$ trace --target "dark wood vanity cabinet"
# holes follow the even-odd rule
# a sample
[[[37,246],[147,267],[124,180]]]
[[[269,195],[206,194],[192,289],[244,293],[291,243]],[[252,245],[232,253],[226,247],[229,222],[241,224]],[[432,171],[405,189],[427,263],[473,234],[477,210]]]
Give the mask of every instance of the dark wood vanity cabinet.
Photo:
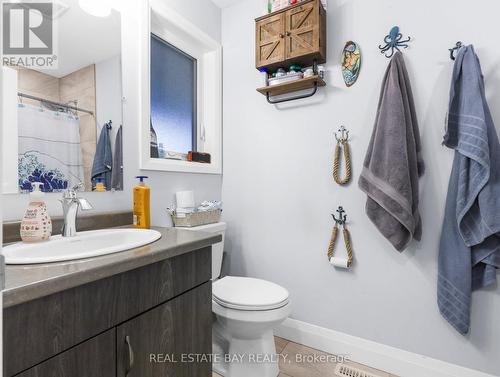
[[[4,314],[4,377],[211,377],[211,364],[207,358],[212,352],[211,328],[212,322],[211,299],[211,248],[208,247],[155,263],[5,309]]]
[[[115,349],[116,339],[116,330],[112,329],[85,342],[67,351],[21,373],[16,376],[20,377],[108,377],[116,375]]]
[[[211,364],[205,357],[211,353],[212,333],[205,330],[212,325],[211,304],[211,287],[209,282],[202,286],[153,309],[117,327],[117,376],[140,377],[178,377],[211,376]]]

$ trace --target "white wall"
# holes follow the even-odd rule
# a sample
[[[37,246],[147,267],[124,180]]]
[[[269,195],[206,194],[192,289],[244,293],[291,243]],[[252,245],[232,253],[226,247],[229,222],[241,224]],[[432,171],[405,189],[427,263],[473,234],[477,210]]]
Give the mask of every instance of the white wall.
[[[181,15],[188,19],[192,23],[205,32],[211,37],[217,41],[221,41],[221,10],[210,0],[165,0],[165,2]]]
[[[109,193],[83,193],[95,207],[94,212],[103,212],[113,210],[132,210],[132,188],[136,183],[135,175],[149,175],[148,183],[151,187],[151,197],[152,225],[170,225],[171,223],[166,211],[166,207],[173,203],[175,191],[191,189],[195,189],[196,197],[201,201],[205,199],[220,199],[221,191],[221,176],[211,175],[139,171],[139,148],[140,86],[139,79],[141,66],[139,57],[141,49],[140,42],[140,34],[144,29],[145,19],[138,17],[145,2],[136,0],[126,0],[118,3],[122,9],[122,51],[123,93],[125,98],[123,110],[124,164],[124,182],[125,188],[123,192]],[[215,39],[220,40],[221,15],[219,9],[209,0],[165,0],[178,12]],[[4,220],[12,220],[19,219],[23,216],[28,200],[28,195],[2,195],[2,201]],[[54,216],[63,214],[59,200],[60,194],[49,194],[47,200],[50,214]]]
[[[437,251],[447,187],[453,153],[441,146],[452,66],[448,51],[458,39],[474,44],[483,64],[489,102],[500,131],[500,51],[495,44],[494,36],[500,33],[499,4],[490,0],[451,0],[416,2],[408,0],[330,0],[328,6],[328,87],[311,99],[278,106],[269,105],[255,89],[259,84],[259,75],[254,66],[254,18],[261,15],[264,0],[245,0],[223,11],[222,28],[224,55],[224,178],[223,186],[224,218],[228,222],[227,247],[231,261],[231,273],[264,278],[281,284],[290,290],[293,307],[293,318],[500,376],[500,325],[500,294],[498,288],[473,294],[472,332],[467,338],[457,334],[439,314],[436,302]],[[357,188],[357,181],[372,130],[381,82],[388,60],[379,53],[378,46],[391,27],[399,23],[402,33],[412,37],[411,48],[404,52],[414,91],[427,169],[420,186],[422,194],[423,240],[402,254],[397,253],[376,230],[364,213],[365,195]],[[352,271],[336,271],[327,262],[326,253],[332,225],[331,213],[342,204],[348,213],[356,261]],[[348,187],[338,187],[330,176],[334,143],[333,132],[343,124],[350,130],[355,182]],[[361,78],[353,88],[346,89],[339,69],[340,53],[346,41],[351,39],[360,43],[364,56]]]

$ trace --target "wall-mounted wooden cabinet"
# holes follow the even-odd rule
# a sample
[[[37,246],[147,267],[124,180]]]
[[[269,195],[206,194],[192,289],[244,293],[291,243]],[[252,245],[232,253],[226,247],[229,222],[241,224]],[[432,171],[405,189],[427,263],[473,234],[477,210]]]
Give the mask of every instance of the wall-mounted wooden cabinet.
[[[269,72],[281,67],[292,65],[311,66],[315,60],[318,64],[326,62],[326,13],[320,0],[308,0],[273,13],[256,19],[256,68],[266,68]]]

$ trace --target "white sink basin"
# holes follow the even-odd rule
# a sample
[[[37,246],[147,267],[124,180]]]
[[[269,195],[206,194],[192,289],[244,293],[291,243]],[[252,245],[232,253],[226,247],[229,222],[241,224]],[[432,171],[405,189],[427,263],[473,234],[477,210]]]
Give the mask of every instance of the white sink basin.
[[[35,264],[66,261],[99,256],[120,252],[149,244],[161,238],[161,233],[155,230],[131,229],[106,229],[93,231],[80,232],[74,237],[70,237],[54,236],[48,241],[36,243],[18,243],[7,246],[3,248],[2,252],[5,257],[6,264]]]

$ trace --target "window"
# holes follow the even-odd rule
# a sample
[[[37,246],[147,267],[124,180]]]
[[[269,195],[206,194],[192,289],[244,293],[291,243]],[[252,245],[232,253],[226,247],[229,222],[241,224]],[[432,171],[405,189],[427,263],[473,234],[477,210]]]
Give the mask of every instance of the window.
[[[186,154],[190,151],[196,151],[197,141],[197,60],[155,35],[151,34],[151,131],[152,137],[151,158],[164,158],[173,153]]]
[[[220,44],[176,12],[163,0],[150,0],[150,9],[146,2],[142,2],[144,11],[150,12],[150,23],[144,25],[142,43],[141,64],[144,68],[141,75],[141,110],[140,169],[151,170],[215,174],[222,174],[222,50]],[[188,161],[187,154],[190,150],[210,154],[210,163],[194,162]]]

